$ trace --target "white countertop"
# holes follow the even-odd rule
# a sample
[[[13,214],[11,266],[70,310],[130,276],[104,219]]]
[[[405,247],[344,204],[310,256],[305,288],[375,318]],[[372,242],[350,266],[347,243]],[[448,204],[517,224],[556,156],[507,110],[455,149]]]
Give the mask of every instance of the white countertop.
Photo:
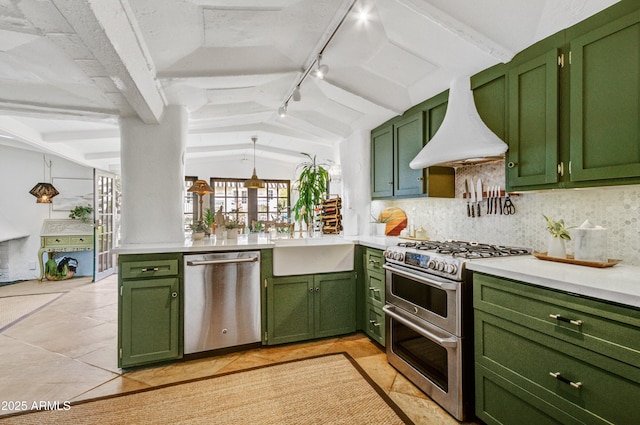
[[[267,235],[261,234],[250,234],[248,235],[239,235],[237,239],[218,240],[213,236],[194,241],[190,238],[186,238],[183,243],[164,243],[142,244],[133,244],[123,245],[115,248],[114,252],[120,254],[137,254],[160,253],[183,252],[207,252],[248,250],[259,249],[268,249],[273,248],[274,244]]]
[[[542,260],[529,256],[502,257],[468,261],[465,265],[467,269],[563,291],[640,308],[640,267],[630,266],[621,263],[609,268],[598,268],[561,263]]]

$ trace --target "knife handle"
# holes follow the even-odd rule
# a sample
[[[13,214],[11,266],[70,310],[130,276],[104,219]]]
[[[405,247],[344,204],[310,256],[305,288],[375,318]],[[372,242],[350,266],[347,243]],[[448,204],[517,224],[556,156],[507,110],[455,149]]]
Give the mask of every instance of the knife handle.
[[[481,215],[481,204],[479,203],[477,203],[477,216],[480,217]]]
[[[467,204],[467,216],[470,217],[471,217],[471,207],[468,201]]]

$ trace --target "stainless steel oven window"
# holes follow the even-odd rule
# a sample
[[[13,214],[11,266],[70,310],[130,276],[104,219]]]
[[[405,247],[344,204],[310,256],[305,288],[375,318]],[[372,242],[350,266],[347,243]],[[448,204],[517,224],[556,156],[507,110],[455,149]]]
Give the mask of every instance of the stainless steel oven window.
[[[434,286],[430,286],[412,279],[395,274],[391,282],[391,289],[392,293],[402,299],[410,302],[416,305],[445,318],[448,317],[447,292]]]
[[[392,320],[392,345],[394,353],[445,392],[449,391],[448,360],[448,354],[447,349],[424,337],[396,320]]]

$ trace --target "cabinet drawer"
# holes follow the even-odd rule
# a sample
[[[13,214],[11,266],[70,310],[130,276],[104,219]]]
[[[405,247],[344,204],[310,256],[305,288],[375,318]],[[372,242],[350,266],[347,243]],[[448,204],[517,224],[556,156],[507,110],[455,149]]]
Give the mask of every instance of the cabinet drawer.
[[[45,247],[56,246],[69,245],[69,237],[67,236],[52,236],[48,237],[44,237],[44,245]]]
[[[367,334],[373,339],[379,343],[384,346],[385,344],[385,319],[383,311],[379,308],[375,307],[371,304],[367,304],[365,314],[366,321],[365,326],[365,330]]]
[[[365,250],[365,266],[367,270],[377,272],[384,272],[383,266],[384,262],[383,252],[379,250],[369,249]]]
[[[151,260],[143,261],[123,262],[120,266],[122,269],[121,274],[124,279],[137,278],[171,276],[178,275],[179,271],[177,259],[165,259],[161,260]]]
[[[474,307],[500,317],[546,334],[633,365],[640,365],[640,310],[611,304],[567,294],[488,275],[474,273]]]
[[[385,274],[383,273],[367,271],[366,273],[367,285],[367,302],[368,302],[381,309],[385,303]]]
[[[521,326],[480,311],[475,312],[476,355],[475,359],[478,364],[482,365],[572,416],[590,424],[607,423],[625,424],[640,423],[640,410],[632,408],[640,398],[640,369]],[[552,374],[559,373],[556,378]]]
[[[71,245],[86,245],[91,246],[93,243],[93,236],[69,236],[69,241]]]

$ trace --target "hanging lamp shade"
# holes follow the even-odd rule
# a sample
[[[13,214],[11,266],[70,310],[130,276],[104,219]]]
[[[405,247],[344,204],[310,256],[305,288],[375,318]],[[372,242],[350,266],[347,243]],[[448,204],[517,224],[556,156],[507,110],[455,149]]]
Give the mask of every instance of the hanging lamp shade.
[[[258,178],[256,173],[255,162],[255,145],[257,141],[257,137],[252,137],[252,139],[254,147],[254,164],[252,177],[244,182],[244,186],[245,188],[256,189],[263,188],[266,186],[265,185],[264,181]]]
[[[193,184],[187,191],[190,192],[197,193],[198,195],[202,195],[209,194],[214,192],[213,190],[208,183],[204,180],[196,180]]]
[[[39,182],[28,192],[37,198],[37,203],[52,203],[52,198],[59,194],[59,193],[52,184],[44,182]]]

